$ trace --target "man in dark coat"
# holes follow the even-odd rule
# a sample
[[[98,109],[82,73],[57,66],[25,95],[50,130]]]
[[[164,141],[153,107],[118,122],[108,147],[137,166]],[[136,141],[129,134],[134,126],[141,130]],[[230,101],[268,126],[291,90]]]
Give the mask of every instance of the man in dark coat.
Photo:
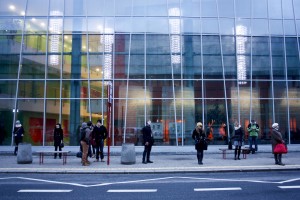
[[[95,141],[96,147],[95,145],[96,151],[96,160],[98,163],[99,159],[99,155],[100,153],[101,162],[104,162],[104,156],[103,151],[104,145],[104,141],[107,137],[108,133],[106,128],[103,124],[102,126],[102,120],[97,120],[97,124],[96,125],[93,129],[92,134],[92,139],[96,140]]]
[[[23,142],[24,133],[24,129],[22,125],[18,119],[15,124],[14,130],[13,130],[15,145],[14,155],[17,155],[18,149],[18,144]]]
[[[57,151],[59,148],[59,151],[62,151],[62,149],[61,145],[63,141],[63,131],[61,127],[61,124],[59,123],[58,122],[55,126],[54,130],[54,134],[53,135],[55,151]],[[57,153],[54,154],[54,159],[58,158],[57,157]],[[62,155],[63,154],[59,153],[59,157],[61,160]]]
[[[152,132],[151,127],[151,121],[149,120],[146,125],[142,130],[143,136],[143,141],[144,149],[142,163],[146,164],[149,163],[153,163],[150,159],[150,155],[151,151],[154,141]]]

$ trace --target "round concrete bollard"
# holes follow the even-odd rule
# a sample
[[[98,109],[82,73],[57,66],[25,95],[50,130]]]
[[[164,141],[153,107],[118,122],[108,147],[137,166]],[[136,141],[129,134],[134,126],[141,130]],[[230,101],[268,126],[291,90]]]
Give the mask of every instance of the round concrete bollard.
[[[32,148],[31,144],[23,143],[22,143],[18,145],[17,162],[19,164],[31,164],[33,160],[32,157]]]
[[[136,157],[135,148],[134,144],[130,143],[123,143],[122,145],[121,160],[121,164],[135,164],[136,162]]]

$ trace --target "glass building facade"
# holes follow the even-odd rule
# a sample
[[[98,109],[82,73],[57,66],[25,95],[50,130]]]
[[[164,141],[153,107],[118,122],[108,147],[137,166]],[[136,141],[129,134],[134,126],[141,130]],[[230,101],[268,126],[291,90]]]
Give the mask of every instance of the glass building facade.
[[[300,71],[299,48],[300,18],[300,1],[296,0],[6,0],[0,2],[0,126],[5,146],[13,143],[12,132],[15,120],[20,120],[25,130],[25,141],[37,145],[52,145],[53,130],[56,123],[61,123],[64,131],[66,145],[78,145],[78,131],[82,122],[91,120],[94,124],[99,119],[103,119],[104,123],[110,129],[112,145],[121,145],[124,141],[141,145],[141,129],[147,120],[151,119],[156,145],[194,145],[190,135],[198,121],[202,122],[205,127],[214,120],[213,131],[210,137],[212,144],[226,144],[224,134],[231,135],[233,131],[233,123],[238,121],[245,130],[251,119],[255,119],[260,126],[259,143],[270,143],[271,123],[278,122],[289,143],[300,143]]]

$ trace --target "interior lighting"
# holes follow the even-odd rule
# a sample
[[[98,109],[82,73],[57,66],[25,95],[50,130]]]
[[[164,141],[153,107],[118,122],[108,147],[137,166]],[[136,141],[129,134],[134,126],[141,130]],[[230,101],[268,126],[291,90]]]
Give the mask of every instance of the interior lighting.
[[[246,47],[247,37],[241,36],[239,35],[247,35],[247,27],[241,25],[237,25],[239,26],[236,26],[236,42],[237,60],[237,72],[238,84],[242,85],[248,83],[245,81],[247,77],[246,70],[246,57],[245,55],[246,51]]]
[[[169,16],[173,18],[170,18],[169,20],[170,32],[171,36],[170,40],[171,50],[171,60],[172,64],[180,64],[181,62],[181,55],[180,57],[181,51],[181,39],[180,35],[181,31],[180,18],[179,20],[180,14],[180,9],[178,8],[170,8],[169,11]]]
[[[19,13],[23,16],[25,16],[25,11],[21,11],[21,13]]]
[[[9,8],[11,10],[15,10],[15,6],[14,5],[10,5]]]
[[[50,18],[49,23],[49,29],[53,35],[51,35],[49,36],[50,42],[49,49],[50,47],[50,52],[59,52],[59,47],[62,31],[62,25],[63,23],[61,18]],[[49,58],[49,64],[53,66],[59,64],[59,55],[50,55]],[[59,11],[51,11],[50,14],[52,16],[60,16],[62,13]]]
[[[103,73],[104,79],[108,79],[108,80],[112,79],[112,53],[114,40],[114,36],[115,35],[111,34],[113,31],[111,29],[107,29],[106,28],[105,33],[110,33],[110,34],[105,34],[100,36],[100,41],[104,46],[104,66]],[[103,83],[107,85],[110,84],[110,81],[106,81]]]

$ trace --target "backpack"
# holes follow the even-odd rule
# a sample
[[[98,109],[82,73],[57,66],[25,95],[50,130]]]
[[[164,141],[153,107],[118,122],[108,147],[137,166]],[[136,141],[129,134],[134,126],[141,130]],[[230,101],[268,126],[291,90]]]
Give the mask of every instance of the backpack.
[[[79,140],[83,141],[86,141],[86,130],[85,129],[87,128],[83,128],[82,130],[81,128],[80,134],[81,134],[80,138],[82,138]]]

